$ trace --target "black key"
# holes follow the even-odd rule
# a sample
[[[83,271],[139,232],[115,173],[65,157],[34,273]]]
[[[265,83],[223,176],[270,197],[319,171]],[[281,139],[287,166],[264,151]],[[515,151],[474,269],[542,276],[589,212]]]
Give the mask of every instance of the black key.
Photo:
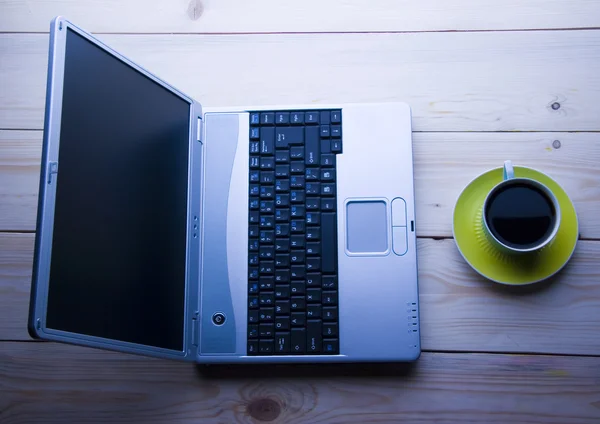
[[[292,175],[290,178],[290,184],[291,188],[304,188],[305,184],[305,180],[303,175]],[[313,183],[311,184],[316,184],[314,183]]]
[[[277,300],[275,303],[275,311],[276,315],[289,315],[290,311],[290,301],[288,300]]]
[[[305,353],[306,347],[306,332],[305,328],[291,328],[291,348],[290,350],[291,354],[301,354]]]
[[[250,113],[250,125],[259,125],[260,123],[260,114],[257,112],[253,112],[255,113]]]
[[[304,128],[300,127],[277,127],[276,130],[276,147],[286,149],[291,145],[300,145],[304,143]]]
[[[307,198],[306,201],[306,209],[309,210],[319,210],[320,208],[320,199],[318,198]]]
[[[294,161],[296,162],[291,162],[290,167],[291,173],[294,174],[304,174],[305,172],[305,166],[303,162],[302,162]]]
[[[261,186],[260,189],[260,198],[263,199],[271,199],[274,197],[274,193],[273,186]]]
[[[323,182],[327,182],[334,181],[335,179],[335,170],[331,169],[322,169],[321,172],[321,179]]]
[[[248,291],[250,295],[258,294],[259,290],[259,287],[258,282],[251,282],[249,285],[249,289]]]
[[[321,236],[321,232],[319,227],[307,227],[306,232],[306,239],[309,241],[319,240]]]
[[[258,210],[260,205],[260,203],[259,198],[253,197],[252,196],[249,200],[249,208],[252,210]]]
[[[324,291],[322,294],[322,301],[323,305],[337,305],[337,291]]]
[[[247,354],[250,355],[254,355],[258,354],[258,340],[248,340]]]
[[[325,184],[321,184],[321,195],[324,196],[334,196],[335,194],[336,188],[335,184],[329,183]]]
[[[275,214],[275,221],[278,222],[287,222],[289,219],[289,209],[285,208],[287,209],[276,209]]]
[[[291,277],[294,279],[304,279],[306,274],[304,265],[292,265],[290,268]]]
[[[262,306],[271,306],[275,303],[274,297],[274,293],[272,292],[262,292],[262,288],[261,286],[261,291],[259,294],[259,305]]]
[[[295,125],[300,125],[304,123],[304,112],[292,112],[290,115],[290,124]]]
[[[276,169],[277,170],[278,165],[276,164],[288,163],[290,158],[289,157],[289,151],[285,150],[277,150],[275,153],[275,157]]]
[[[290,202],[290,195],[286,194],[279,194],[275,195],[275,204],[277,208],[289,206]]]
[[[331,123],[333,124],[337,124],[341,123],[341,111],[337,110],[339,111],[331,111]]]
[[[291,325],[294,326],[304,326],[305,324],[305,313],[303,312],[295,312],[291,313]]]
[[[274,351],[274,340],[272,339],[261,339],[259,342],[259,354],[272,354]]]
[[[304,190],[292,190],[290,196],[291,201],[295,203],[304,203],[305,199],[305,194]]]
[[[272,322],[274,318],[275,314],[275,308],[273,307],[264,307],[259,309],[259,321],[262,322]]]
[[[291,264],[300,264],[304,263],[305,259],[305,255],[304,251],[296,251],[292,250],[290,257]]]
[[[291,298],[290,309],[293,311],[301,311],[305,310],[306,306],[306,304],[305,297],[301,296],[297,296],[297,297],[292,296]]]
[[[275,345],[275,354],[285,354],[290,353],[291,341],[290,332],[276,332]]]
[[[322,154],[321,157],[321,166],[326,167],[334,167],[335,165],[335,155],[333,154],[329,153],[327,154]]]
[[[259,169],[260,167],[260,158],[257,156],[250,156],[249,161],[249,165],[250,169]]]
[[[290,255],[288,254],[276,254],[275,259],[275,266],[279,268],[284,268],[289,267],[290,261]],[[276,244],[276,252],[277,250],[277,242]],[[289,246],[289,240],[288,242],[288,248]]]
[[[342,153],[342,144],[341,140],[332,140],[331,145],[331,149],[332,153]]]
[[[294,233],[303,233],[305,230],[305,224],[304,220],[292,220],[291,223],[291,232]]]
[[[320,213],[316,212],[307,212],[306,215],[306,221],[307,225],[319,225],[320,223]]]
[[[256,184],[251,184],[249,188],[249,192],[250,196],[258,196],[260,193],[260,186]]]
[[[305,246],[305,240],[304,235],[292,235],[290,239],[290,244],[292,248],[304,248]]]
[[[322,310],[322,314],[323,320],[332,321],[337,321],[338,315],[338,311],[337,307],[323,307]]]
[[[321,216],[322,254],[322,259],[321,268],[324,273],[337,273],[337,238],[336,217],[335,213],[322,213]]]
[[[259,322],[259,311],[257,310],[250,310],[248,313],[248,319],[249,323],[256,324]]]
[[[309,182],[311,183],[306,183],[306,189],[305,187],[306,195],[310,196],[311,195],[319,195],[321,194],[320,183],[316,182]]]
[[[328,338],[333,337],[337,337],[338,335],[338,324],[336,323],[331,323],[327,322],[329,323],[323,323],[323,336]]]
[[[336,208],[335,203],[336,203],[335,199],[329,198],[325,198],[327,199],[321,199],[321,210],[326,211],[335,211]]]
[[[301,205],[292,205],[290,208],[290,214],[292,219],[295,219],[304,218],[305,214],[305,207]]]
[[[276,125],[285,125],[289,124],[289,112],[277,112],[275,115],[275,119]]]
[[[272,157],[261,157],[260,160],[260,169],[263,170],[267,170],[274,169],[274,158]]]
[[[266,274],[269,275],[273,275],[275,266],[274,261],[261,261],[259,269],[261,276]]]
[[[322,139],[321,142],[321,153],[324,154],[331,153],[331,141],[328,139]]]
[[[330,126],[328,125],[321,125],[320,128],[320,136],[326,138],[330,137]]]
[[[273,155],[275,148],[275,128],[261,128],[260,133],[260,155]]]
[[[275,233],[277,237],[286,237],[289,235],[290,231],[289,224],[279,224],[275,225]]]
[[[247,277],[251,280],[257,280],[258,278],[259,272],[258,268],[252,267],[254,268],[249,268],[248,273],[249,277]]]
[[[320,114],[320,123],[323,124],[329,124],[330,122],[330,112],[328,111],[321,111]]]
[[[253,252],[259,250],[259,243],[257,239],[253,239],[255,240],[249,240],[249,251]]]
[[[250,225],[248,234],[250,238],[255,238],[259,236],[259,230],[258,225]]]
[[[322,323],[320,319],[314,320],[310,320],[310,318],[307,322],[307,353],[320,353],[322,346]]]
[[[274,209],[274,203],[273,201],[269,201],[263,200],[264,201],[260,201],[260,212],[262,213],[266,213],[268,214],[273,213]]]
[[[320,303],[321,301],[321,289],[319,288],[310,288],[306,290],[306,299],[308,303]]]
[[[335,126],[331,126],[331,137],[334,138],[340,138],[341,136],[341,126],[339,126],[333,125]],[[333,142],[332,143],[332,151],[334,151]]]
[[[310,257],[306,259],[306,271],[309,272],[315,272],[320,270],[321,265],[321,261],[320,257]]]
[[[274,231],[260,231],[260,240],[261,244],[269,244],[273,242],[274,240]]]
[[[290,188],[290,183],[288,179],[278,179],[275,184],[275,191],[278,192],[288,192]]]
[[[275,174],[276,178],[288,178],[290,174],[290,169],[289,165],[276,165],[275,170]]]
[[[262,171],[260,175],[260,183],[263,184],[272,184],[274,183],[275,175],[273,171]]]
[[[248,338],[257,338],[259,335],[259,326],[257,325],[249,325],[248,328]]]
[[[290,241],[287,237],[282,239],[276,239],[275,244],[275,250],[278,254],[279,253],[289,252],[290,246]],[[282,265],[278,265],[280,266],[284,266],[283,263]]]
[[[274,324],[270,323],[263,323],[259,324],[259,336],[262,338],[269,338],[274,336],[274,328],[275,328]]]
[[[258,141],[254,142],[250,142],[249,149],[250,154],[254,154],[256,155],[260,154],[260,142]],[[252,128],[253,131],[254,129],[257,133],[259,129],[260,128]]]
[[[298,160],[304,159],[304,148],[301,146],[292,146],[290,150],[290,159],[293,160],[295,159]]]
[[[339,352],[339,340],[337,339],[324,339],[323,342],[323,353],[328,354],[338,354]]]
[[[305,160],[305,164],[308,166],[318,166],[320,162],[320,149],[319,132],[319,128],[315,126],[316,127],[307,127],[305,130],[305,152],[304,156]]]
[[[306,283],[307,287],[321,287],[321,274],[317,273],[307,273],[306,278]]]
[[[274,246],[270,246],[266,245],[268,246],[260,246],[259,255],[261,260],[262,259],[273,259],[274,257]]]
[[[324,290],[332,290],[337,289],[337,277],[332,275],[323,275],[322,278],[322,283],[321,285]]]
[[[313,319],[320,318],[321,316],[321,305],[317,304],[308,304],[307,306],[307,310],[306,314],[308,319]]]
[[[258,308],[259,305],[258,300],[258,296],[249,296],[248,300],[249,306],[250,309],[254,309]]]
[[[288,283],[290,280],[290,271],[288,270],[276,270],[275,273],[275,282],[279,284],[282,283]]]
[[[304,295],[305,293],[305,283],[303,282],[292,282],[290,285],[291,295],[294,296]]]
[[[253,183],[260,183],[260,171],[256,170],[254,170],[250,172],[250,182]]]
[[[274,112],[264,112],[260,114],[260,121],[261,125],[274,125],[275,123],[275,116]]]
[[[320,123],[319,122],[319,112],[315,111],[316,112],[306,112],[305,115],[305,123],[309,125],[316,124]]]
[[[259,255],[256,253],[249,253],[249,265],[258,265],[259,261]],[[256,251],[258,251],[258,246],[257,244]]]
[[[261,215],[259,224],[261,229],[269,229],[273,228],[274,224],[274,222],[273,215]]]
[[[286,299],[290,297],[290,286],[288,285],[277,285],[275,289],[275,295],[276,301],[280,299]]]
[[[308,181],[318,181],[320,177],[318,168],[306,168],[305,173],[305,180]]]

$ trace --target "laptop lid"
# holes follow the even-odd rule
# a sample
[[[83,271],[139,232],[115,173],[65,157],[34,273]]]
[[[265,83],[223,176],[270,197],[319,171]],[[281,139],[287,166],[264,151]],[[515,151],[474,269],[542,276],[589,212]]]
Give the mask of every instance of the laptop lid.
[[[199,223],[202,145],[199,139],[201,111],[200,105],[59,16],[52,23],[36,240],[29,322],[29,331],[32,337],[149,355],[193,360],[196,353],[200,247]]]

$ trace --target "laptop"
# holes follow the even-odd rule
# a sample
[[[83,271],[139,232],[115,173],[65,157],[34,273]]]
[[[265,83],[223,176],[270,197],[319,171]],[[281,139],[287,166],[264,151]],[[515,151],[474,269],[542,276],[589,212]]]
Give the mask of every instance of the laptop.
[[[31,337],[111,350],[204,363],[249,363],[414,361],[420,356],[420,340],[410,107],[403,103],[286,105],[210,108],[196,101],[59,16],[51,23],[48,79],[33,277],[28,327]]]

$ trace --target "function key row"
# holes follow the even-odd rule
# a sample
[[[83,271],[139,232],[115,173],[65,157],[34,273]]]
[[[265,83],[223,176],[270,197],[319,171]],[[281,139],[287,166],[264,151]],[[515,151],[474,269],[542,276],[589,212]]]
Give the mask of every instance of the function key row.
[[[332,111],[313,111],[303,112],[299,111],[285,112],[252,112],[250,115],[250,124],[254,126],[263,125],[306,125],[329,124],[341,124],[341,111],[337,110]]]

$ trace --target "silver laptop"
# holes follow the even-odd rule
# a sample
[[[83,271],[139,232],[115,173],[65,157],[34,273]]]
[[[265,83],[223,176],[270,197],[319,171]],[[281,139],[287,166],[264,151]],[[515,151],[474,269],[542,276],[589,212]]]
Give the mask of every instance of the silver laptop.
[[[419,358],[420,342],[410,107],[401,103],[370,104],[290,105],[208,108],[116,52],[60,16],[51,25],[47,96],[29,330],[32,337],[100,348],[203,363],[410,361]]]

